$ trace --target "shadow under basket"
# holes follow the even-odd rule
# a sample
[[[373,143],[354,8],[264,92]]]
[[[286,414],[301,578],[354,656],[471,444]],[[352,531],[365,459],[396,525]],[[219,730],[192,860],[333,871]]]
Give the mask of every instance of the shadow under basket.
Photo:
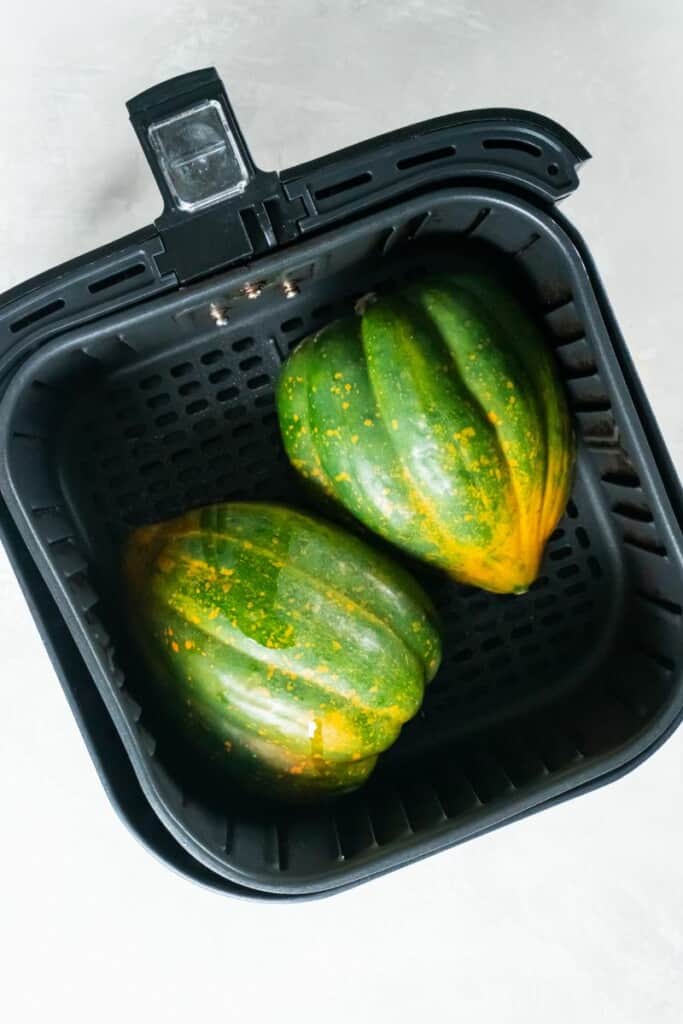
[[[259,261],[257,288],[253,270],[238,269],[63,334],[27,359],[12,378],[1,407],[2,491],[6,504],[69,629],[122,740],[144,795],[186,855],[206,868],[202,881],[245,893],[299,896],[334,890],[446,847],[623,771],[658,743],[680,714],[683,580],[679,527],[582,259],[559,221],[518,198],[484,188],[453,188],[410,199]],[[444,660],[421,709],[360,791],[318,808],[265,810],[200,786],[144,702],[139,667],[118,616],[119,546],[132,525],[163,519],[208,502],[248,498],[307,504],[283,454],[272,396],[280,365],[297,341],[326,322],[351,311],[356,300],[371,289],[391,290],[414,275],[486,252],[515,279],[543,323],[565,381],[580,444],[573,496],[546,552],[541,576],[524,597],[497,596],[451,583],[440,574],[411,564],[434,599],[443,622]],[[279,284],[296,280],[296,295],[286,299]]]

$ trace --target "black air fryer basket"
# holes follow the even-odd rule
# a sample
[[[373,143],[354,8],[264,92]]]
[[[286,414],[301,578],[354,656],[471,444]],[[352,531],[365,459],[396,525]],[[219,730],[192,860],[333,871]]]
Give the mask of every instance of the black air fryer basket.
[[[585,245],[554,205],[577,186],[576,167],[589,155],[576,139],[548,119],[517,110],[482,110],[442,118],[396,132],[281,173],[263,173],[254,166],[219,78],[209,69],[157,86],[129,103],[129,112],[166,203],[162,217],[152,226],[19,286],[0,299],[0,523],[6,546],[106,789],[122,817],[148,846],[176,869],[216,889],[261,899],[313,895],[348,886],[616,778],[648,756],[677,726],[682,708],[683,579],[680,488]],[[445,659],[423,707],[362,789],[324,808],[265,812],[203,790],[175,755],[140,694],[137,666],[117,611],[119,545],[131,525],[170,517],[189,507],[227,499],[278,499],[305,506],[279,440],[272,388],[291,346],[320,325],[346,312],[368,290],[396,288],[413,275],[456,258],[488,258],[507,268],[536,310],[562,369],[579,436],[578,473],[566,514],[548,546],[541,576],[524,597],[496,596],[423,574],[443,620]]]

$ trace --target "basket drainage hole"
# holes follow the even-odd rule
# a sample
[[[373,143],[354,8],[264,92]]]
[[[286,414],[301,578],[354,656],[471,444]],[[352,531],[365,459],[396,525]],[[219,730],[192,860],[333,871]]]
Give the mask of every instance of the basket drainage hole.
[[[560,169],[558,164],[554,162],[548,165],[547,170],[548,174],[552,176],[556,176],[559,172]]]
[[[587,586],[584,582],[580,581],[565,587],[564,593],[568,596],[574,596],[586,592]]]
[[[222,350],[215,349],[203,354],[201,357],[201,362],[205,365],[210,365],[222,359],[224,354]]]
[[[186,406],[186,410],[188,414],[192,415],[204,410],[208,408],[209,404],[207,400],[203,399],[200,399],[190,403]]]
[[[164,427],[178,421],[178,415],[174,412],[169,412],[159,416],[155,419],[155,423],[160,427]]]
[[[209,381],[214,384],[222,381],[228,378],[231,374],[231,369],[227,368],[223,368],[212,372],[209,375]]]
[[[452,658],[452,661],[457,662],[465,662],[469,660],[473,657],[474,652],[470,649],[467,648],[456,651]]]
[[[247,337],[234,342],[232,345],[232,350],[238,353],[246,350],[252,347],[255,343],[253,338]]]
[[[178,378],[186,375],[193,370],[192,363],[186,362],[175,366],[171,368],[170,373],[174,378]]]
[[[134,424],[126,429],[124,433],[126,438],[135,439],[142,436],[145,432],[145,428],[143,424]]]
[[[146,404],[151,409],[155,409],[163,406],[169,404],[171,400],[169,394],[162,393],[153,396],[148,399]]]
[[[525,624],[514,628],[511,632],[511,637],[516,639],[525,636],[529,635],[533,632],[533,627],[529,624]]]
[[[575,531],[575,535],[579,544],[582,548],[586,549],[590,547],[590,540],[586,531],[583,527],[577,527]]]
[[[483,650],[492,650],[502,645],[503,641],[499,636],[495,636],[489,638],[481,644]]]
[[[241,361],[239,365],[241,370],[246,371],[262,364],[262,357],[258,355],[253,355]]]
[[[233,386],[216,393],[216,399],[220,402],[228,401],[238,396],[240,392],[240,388]]]
[[[284,321],[281,325],[281,330],[285,333],[300,329],[303,325],[303,321],[300,317],[296,317]]]
[[[579,573],[579,566],[575,563],[570,564],[562,566],[557,572],[557,577],[564,579]]]
[[[566,544],[549,552],[549,558],[554,561],[562,560],[572,555],[572,549],[570,545]]]

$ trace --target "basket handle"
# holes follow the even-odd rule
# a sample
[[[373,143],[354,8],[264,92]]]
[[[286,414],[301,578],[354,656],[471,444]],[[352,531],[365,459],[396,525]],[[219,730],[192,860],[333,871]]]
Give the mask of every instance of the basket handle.
[[[182,283],[260,253],[290,240],[296,233],[296,218],[302,214],[303,203],[285,196],[277,172],[265,172],[256,167],[220,77],[213,67],[172,78],[137,95],[126,103],[130,118],[163,198],[164,209],[156,224],[167,248],[164,272],[175,272]]]

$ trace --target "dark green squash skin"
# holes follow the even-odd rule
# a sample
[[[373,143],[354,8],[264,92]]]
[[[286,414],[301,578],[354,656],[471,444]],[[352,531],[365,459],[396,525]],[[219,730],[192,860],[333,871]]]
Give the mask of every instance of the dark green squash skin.
[[[440,662],[440,641],[429,599],[406,572],[375,552],[357,538],[326,522],[278,505],[232,503],[192,511],[171,522],[140,528],[131,535],[125,554],[125,573],[132,627],[151,675],[151,689],[175,718],[183,733],[219,771],[251,791],[278,799],[305,800],[344,793],[361,785],[372,771],[379,754],[395,741],[403,724],[416,713]]]
[[[541,334],[515,297],[492,275],[479,271],[435,275],[406,288],[401,294],[365,303],[359,315],[332,323],[303,341],[289,357],[278,383],[278,412],[284,444],[293,466],[322,494],[342,505],[367,527],[410,553],[446,570],[460,581],[498,592],[524,592],[537,576],[544,546],[563,512],[569,495],[574,457],[573,431],[553,360]]]

